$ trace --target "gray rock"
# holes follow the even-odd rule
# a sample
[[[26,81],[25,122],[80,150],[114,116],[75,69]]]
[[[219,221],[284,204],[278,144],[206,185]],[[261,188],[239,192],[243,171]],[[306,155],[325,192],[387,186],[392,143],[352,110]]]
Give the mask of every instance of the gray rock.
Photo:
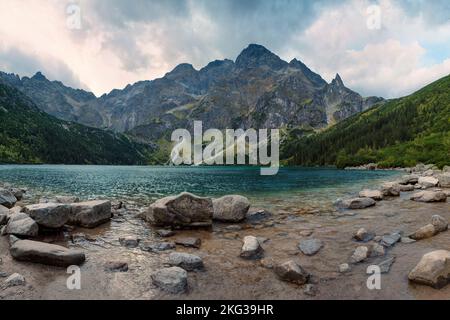
[[[217,199],[213,199],[213,206],[214,210],[213,217],[216,220],[224,222],[239,222],[245,219],[247,214],[250,207],[250,203],[247,198],[239,195],[228,195]]]
[[[383,196],[394,197],[400,196],[400,186],[398,183],[394,182],[387,182],[389,183],[384,183],[381,188],[381,193],[382,191]]]
[[[87,228],[94,228],[106,222],[110,221],[112,216],[111,207],[111,202],[104,200],[95,200],[97,201],[92,201],[76,203],[71,203],[71,213],[69,221],[70,224],[78,225]]]
[[[433,215],[431,219],[431,223],[435,228],[437,232],[443,232],[448,230],[448,221],[444,218],[438,215]]]
[[[349,264],[345,263],[343,265],[342,263],[339,267],[339,272],[342,273],[346,273],[350,271],[351,269]]]
[[[367,259],[369,253],[369,249],[365,246],[360,246],[356,248],[350,259],[350,262],[355,264],[363,261]]]
[[[300,285],[307,283],[311,275],[303,269],[299,264],[292,260],[291,260],[275,266],[274,271],[277,276],[282,280],[287,282],[291,282]]]
[[[155,232],[158,236],[163,237],[170,237],[175,235],[175,232],[171,230],[161,229],[157,230]]]
[[[373,243],[370,251],[370,255],[371,257],[375,257],[384,256],[385,254],[385,250],[384,246],[381,245],[377,243]]]
[[[23,210],[26,213],[41,226],[45,228],[55,229],[63,227],[69,220],[71,210],[70,206],[62,204],[48,203],[43,204],[38,204],[25,206]]]
[[[9,238],[9,243],[11,246],[16,242],[20,240],[19,238],[13,235],[10,235]]]
[[[55,196],[55,201],[56,203],[69,204],[76,203],[80,201],[80,199],[78,197],[74,196]]]
[[[400,184],[405,185],[414,185],[418,183],[419,177],[418,175],[412,174],[411,175],[407,175],[403,176],[400,182]]]
[[[10,190],[11,192],[18,201],[22,200],[23,196],[26,192],[26,190],[19,188],[11,188]]]
[[[186,237],[175,240],[175,242],[177,245],[181,245],[185,247],[200,248],[201,246],[201,240],[200,238],[190,237]]]
[[[447,194],[441,191],[422,191],[416,193],[412,195],[410,199],[417,202],[445,202],[447,198]]]
[[[119,239],[119,243],[123,246],[129,248],[135,248],[139,246],[140,239],[134,236],[127,236],[123,237],[120,237]]]
[[[381,242],[379,243],[385,247],[390,247],[396,244],[401,239],[401,235],[398,233],[393,233],[391,234],[382,236]]]
[[[362,190],[359,194],[359,197],[364,198],[371,198],[374,200],[379,201],[383,199],[383,195],[381,191],[377,190],[372,190],[364,189],[366,190]]]
[[[362,209],[376,205],[376,201],[371,198],[356,198],[352,199],[349,199],[341,201],[338,205],[339,207],[347,209]]]
[[[257,238],[253,236],[246,236],[243,241],[244,242],[241,250],[240,257],[247,259],[258,259],[262,257],[263,251],[263,250]]]
[[[304,254],[310,256],[314,255],[318,252],[319,252],[323,245],[322,241],[318,239],[306,239],[308,240],[304,240],[300,241],[299,246],[300,251]]]
[[[187,288],[187,271],[179,267],[171,267],[159,270],[153,274],[151,276],[153,284],[165,291],[175,294],[185,292]]]
[[[445,188],[450,188],[450,173],[444,173],[436,176],[439,181],[439,186]]]
[[[6,189],[2,188],[0,188],[0,205],[1,205],[9,209],[13,207],[17,201],[13,193]]]
[[[420,177],[418,181],[418,184],[423,187],[426,188],[436,187],[438,185],[439,181],[439,180],[431,176],[427,176],[425,177]]]
[[[8,287],[21,286],[25,285],[25,278],[21,275],[17,273],[15,273],[11,275],[5,280],[5,285]]]
[[[5,230],[5,234],[27,237],[34,237],[38,235],[39,229],[38,224],[32,219],[24,213],[18,213],[10,216],[9,222],[6,226]]]
[[[104,266],[104,270],[108,272],[127,272],[129,268],[128,265],[128,263],[121,261],[107,261]]]
[[[413,185],[400,185],[400,191],[403,192],[410,192],[415,190],[415,186]]]
[[[17,260],[43,264],[57,266],[66,267],[72,265],[81,265],[85,260],[85,254],[79,250],[69,249],[57,245],[34,241],[26,240],[21,240],[16,242],[11,246],[10,251],[11,255]]]
[[[140,248],[140,249],[144,251],[157,252],[165,251],[175,249],[175,244],[170,242],[150,243],[146,242],[143,242],[139,244]]]
[[[388,273],[389,272],[391,267],[395,261],[395,257],[392,257],[385,260],[378,264],[379,267],[382,274]]]
[[[170,265],[180,267],[188,271],[191,271],[201,269],[204,267],[202,259],[198,256],[186,253],[174,252],[169,255],[169,260],[168,262]]]
[[[438,289],[443,287],[449,282],[450,278],[450,251],[444,250],[436,250],[438,251],[433,251],[424,255],[414,269],[409,273],[408,277],[410,281],[426,285],[431,286]]]
[[[252,224],[259,223],[272,217],[273,215],[269,211],[263,210],[257,210],[259,211],[249,212],[247,213],[246,217],[246,221]]]
[[[360,228],[355,234],[353,238],[358,241],[365,242],[371,241],[375,236],[375,234],[367,231],[365,228]]]

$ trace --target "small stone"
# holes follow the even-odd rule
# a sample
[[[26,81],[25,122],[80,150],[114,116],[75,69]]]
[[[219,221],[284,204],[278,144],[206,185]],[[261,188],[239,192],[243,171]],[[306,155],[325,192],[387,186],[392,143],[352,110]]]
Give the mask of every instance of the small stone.
[[[185,247],[200,248],[201,244],[201,240],[200,238],[190,237],[186,237],[184,238],[180,238],[174,241],[177,245],[181,245]]]
[[[204,267],[202,259],[198,256],[186,253],[174,252],[169,255],[169,263],[170,265],[180,267],[188,271],[191,271],[201,269]]]
[[[5,280],[5,283],[7,287],[21,286],[25,285],[25,278],[21,275],[17,273],[14,273]]]
[[[123,237],[119,238],[119,243],[123,246],[129,248],[134,248],[138,247],[140,241],[141,240],[133,236],[126,236],[128,237]]]
[[[316,295],[318,291],[316,286],[312,284],[306,284],[304,290],[304,294],[308,295],[309,296],[314,296]]]
[[[434,225],[433,224],[429,224],[425,226],[420,228],[417,230],[412,234],[409,237],[414,240],[420,240],[432,237],[438,233]]]
[[[141,242],[140,245],[139,244],[141,250],[145,251],[154,252],[158,252],[170,250],[175,249],[175,244],[170,242],[151,243],[147,242]]]
[[[318,239],[307,239],[309,240],[304,240],[300,241],[299,246],[300,251],[304,254],[310,256],[314,255],[318,252],[319,252],[323,245],[322,241]]]
[[[228,225],[230,226],[226,226],[224,229],[224,230],[231,231],[241,231],[242,229],[243,228],[239,225]]]
[[[386,260],[383,261],[379,264],[378,265],[380,268],[381,273],[387,273],[389,272],[391,267],[395,261],[395,257],[391,257]]]
[[[170,237],[175,235],[175,232],[171,230],[163,229],[158,229],[160,230],[156,230],[156,234],[161,237]]]
[[[381,236],[383,237],[382,238],[380,242],[383,246],[387,247],[391,247],[392,246],[399,241],[400,241],[401,237],[401,235],[397,233],[391,233],[393,234]]]
[[[244,242],[241,250],[240,257],[247,259],[260,259],[263,253],[263,250],[257,238],[253,236],[246,236],[243,241]]]
[[[371,248],[370,252],[370,256],[373,257],[377,257],[386,255],[385,254],[385,250],[384,246],[381,245],[377,243],[374,243]]]
[[[350,259],[351,263],[355,263],[354,264],[364,261],[368,257],[369,249],[365,246],[360,246],[356,248],[353,254]]]
[[[301,285],[307,283],[311,275],[303,269],[299,264],[292,260],[291,260],[276,266],[274,270],[277,275],[281,280],[294,283]]]
[[[303,237],[308,237],[312,235],[313,233],[313,231],[311,230],[302,230],[304,231],[300,231],[299,234]]]
[[[175,294],[185,292],[187,288],[187,271],[179,267],[171,267],[159,270],[153,274],[151,276],[153,284],[165,291]]]
[[[343,265],[342,263],[339,267],[339,272],[342,273],[346,273],[350,271],[351,269],[349,264],[345,263]]]
[[[127,272],[128,270],[128,263],[120,261],[110,261],[106,263],[105,262],[104,270],[108,272]]]
[[[273,259],[269,258],[263,258],[265,259],[261,259],[260,262],[261,266],[267,269],[273,269],[274,265],[274,263]]]
[[[365,228],[361,228],[355,233],[354,238],[355,240],[363,242],[367,242],[371,240],[375,237],[375,234],[373,233],[369,233]]]

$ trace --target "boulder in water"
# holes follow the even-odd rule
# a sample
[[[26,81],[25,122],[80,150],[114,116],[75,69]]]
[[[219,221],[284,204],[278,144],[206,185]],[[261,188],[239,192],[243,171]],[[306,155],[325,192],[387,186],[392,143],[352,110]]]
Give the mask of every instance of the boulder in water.
[[[61,204],[49,203],[40,203],[42,204],[37,204],[25,206],[23,210],[28,215],[33,219],[41,226],[45,228],[55,229],[60,228],[65,225],[68,221],[70,216],[71,210],[70,206]]]
[[[224,222],[239,222],[245,219],[247,214],[250,207],[250,203],[247,198],[239,195],[228,195],[217,199],[213,199],[213,206],[214,210],[213,217],[216,220]]]
[[[434,287],[435,288],[442,288],[449,282],[450,278],[450,251],[444,250],[436,250],[438,251],[433,251],[424,255],[414,269],[409,273],[408,277],[410,281]]]
[[[93,201],[74,203],[71,204],[71,213],[69,221],[70,224],[78,225],[87,228],[94,228],[106,222],[110,221],[112,216],[111,209],[111,202],[106,200],[97,200]]]

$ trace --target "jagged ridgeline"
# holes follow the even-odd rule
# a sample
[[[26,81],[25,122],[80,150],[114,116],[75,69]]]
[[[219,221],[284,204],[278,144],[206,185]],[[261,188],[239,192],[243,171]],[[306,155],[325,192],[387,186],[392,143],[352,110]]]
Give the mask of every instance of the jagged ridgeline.
[[[360,114],[355,115],[320,133],[314,133],[299,139],[294,134],[288,138],[283,147],[283,153],[287,163],[301,165],[336,165],[340,167],[361,165],[373,162],[385,167],[412,166],[419,162],[436,164],[442,166],[450,164],[450,76],[447,76],[406,97],[389,101],[385,104],[374,107]]]
[[[16,89],[0,83],[0,163],[37,163],[92,164],[142,164],[147,162],[149,151],[148,147],[132,142],[125,135],[88,127],[70,122],[61,120],[40,111],[30,99]]]

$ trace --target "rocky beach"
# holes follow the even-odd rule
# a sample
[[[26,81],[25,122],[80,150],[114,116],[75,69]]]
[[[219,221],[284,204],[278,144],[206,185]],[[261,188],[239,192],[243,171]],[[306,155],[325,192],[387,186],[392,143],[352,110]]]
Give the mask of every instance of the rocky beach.
[[[188,192],[161,198],[145,205],[118,199],[97,199],[88,201],[72,196],[55,195],[42,197],[37,191],[3,183],[0,192],[0,222],[2,226],[0,242],[0,299],[449,299],[450,287],[446,285],[450,278],[450,234],[447,230],[450,217],[450,167],[439,169],[431,164],[407,169],[393,181],[386,181],[377,188],[361,190],[352,197],[337,199],[329,209],[318,211],[300,207],[295,210],[275,210],[256,206],[245,196],[201,197]],[[366,287],[368,267],[376,265],[381,269],[381,289],[371,290]],[[72,275],[67,272],[67,266],[79,265],[81,274],[81,290],[69,290],[65,281]]]

